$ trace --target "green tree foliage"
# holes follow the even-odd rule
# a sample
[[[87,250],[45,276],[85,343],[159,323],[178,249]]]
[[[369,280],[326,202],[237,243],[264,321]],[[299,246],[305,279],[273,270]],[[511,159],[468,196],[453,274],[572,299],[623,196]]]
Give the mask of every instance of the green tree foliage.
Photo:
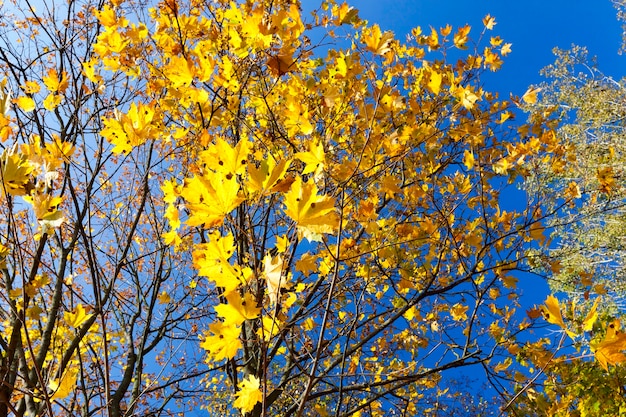
[[[541,88],[540,100],[534,106],[534,112],[551,112],[560,120],[557,133],[567,155],[567,163],[556,168],[539,161],[525,184],[530,194],[549,202],[551,210],[561,210],[562,215],[547,223],[555,232],[555,245],[543,251],[541,263],[549,274],[551,287],[556,292],[563,291],[580,302],[596,295],[603,297],[602,307],[613,307],[613,314],[618,313],[626,287],[626,253],[623,248],[626,234],[626,144],[623,139],[626,127],[626,85],[600,72],[584,48],[576,46],[569,50],[555,50],[556,62],[541,71],[549,80]]]
[[[527,416],[621,416],[626,414],[625,386],[626,339],[622,323],[626,305],[626,166],[626,80],[617,80],[602,73],[584,47],[574,46],[568,50],[555,49],[556,61],[541,72],[548,80],[537,88],[540,92],[538,100],[529,107],[531,118],[549,113],[558,123],[556,134],[565,155],[565,165],[557,166],[538,159],[532,162],[534,167],[524,184],[529,194],[545,201],[547,210],[561,213],[545,222],[552,232],[553,246],[535,247],[532,263],[538,272],[546,276],[553,292],[562,295],[562,302],[551,296],[541,310],[548,322],[558,326],[564,349],[551,359],[552,366],[541,368],[542,377],[522,388],[513,408],[517,414]]]

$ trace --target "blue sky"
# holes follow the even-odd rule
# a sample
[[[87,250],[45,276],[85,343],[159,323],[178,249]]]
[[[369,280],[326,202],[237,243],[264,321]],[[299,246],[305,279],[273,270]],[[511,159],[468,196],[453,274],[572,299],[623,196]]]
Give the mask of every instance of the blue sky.
[[[371,23],[378,23],[384,30],[393,30],[398,39],[404,39],[406,34],[415,26],[438,28],[450,24],[455,27],[471,24],[475,37],[482,29],[482,18],[487,14],[495,16],[497,23],[492,33],[513,44],[511,54],[506,57],[502,69],[488,78],[485,87],[489,90],[499,91],[502,97],[506,97],[510,91],[517,95],[523,94],[529,85],[542,82],[538,70],[553,62],[552,47],[568,48],[572,43],[588,47],[590,56],[597,56],[600,69],[606,74],[618,79],[626,74],[626,55],[617,55],[621,40],[621,27],[616,18],[616,11],[610,0],[527,0],[521,1],[497,0],[362,0],[347,2],[360,10],[359,15]]]

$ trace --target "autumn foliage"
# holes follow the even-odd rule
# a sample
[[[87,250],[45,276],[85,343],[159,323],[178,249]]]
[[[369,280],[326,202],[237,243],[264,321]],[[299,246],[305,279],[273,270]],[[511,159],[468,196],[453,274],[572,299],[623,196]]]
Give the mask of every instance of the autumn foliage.
[[[537,160],[559,173],[569,154],[554,132],[555,118],[538,114],[527,124],[513,122],[519,106],[535,103],[537,90],[507,101],[482,88],[481,73],[498,70],[512,47],[493,33],[496,20],[489,15],[475,27],[414,28],[407,43],[358,17],[357,9],[328,0],[310,14],[293,1],[215,2],[166,0],[145,6],[131,0],[114,0],[101,3],[79,2],[42,11],[14,6],[21,42],[0,54],[5,75],[0,126],[2,144],[0,250],[3,268],[0,415],[168,415],[203,408],[213,415],[434,415],[475,412],[485,405],[449,387],[447,380],[455,368],[483,369],[502,399],[490,405],[507,409],[533,374],[526,367],[546,367],[555,352],[545,339],[526,333],[545,319],[519,308],[518,282],[529,267],[529,249],[547,240],[543,221],[558,214],[516,189]],[[623,336],[615,332],[598,345],[596,356],[603,367],[618,362],[609,347]],[[565,328],[557,299],[549,299],[543,309],[547,321]],[[597,317],[589,311],[581,330],[590,331]],[[5,31],[1,41],[11,46],[13,38]]]

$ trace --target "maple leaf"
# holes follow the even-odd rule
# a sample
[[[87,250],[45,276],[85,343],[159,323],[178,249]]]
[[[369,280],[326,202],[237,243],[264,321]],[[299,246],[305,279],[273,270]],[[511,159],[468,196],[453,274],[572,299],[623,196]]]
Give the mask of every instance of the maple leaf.
[[[4,191],[12,195],[24,195],[26,192],[26,186],[30,179],[30,175],[33,170],[33,166],[29,162],[24,155],[20,155],[13,153],[5,152],[5,153],[0,161],[0,173]]]
[[[69,366],[58,381],[49,381],[48,387],[53,391],[53,395],[49,397],[51,401],[58,400],[65,398],[71,394],[74,390],[76,386],[77,377],[79,368],[77,367]]]
[[[474,167],[475,159],[473,152],[469,150],[465,150],[464,152],[463,159],[463,163],[468,170],[470,170]]]
[[[215,144],[207,150],[202,152],[200,155],[202,162],[215,171],[222,172],[227,176],[232,175],[242,174],[245,170],[248,163],[248,156],[250,152],[251,142],[242,138],[233,148],[227,141],[220,137],[215,140]]]
[[[45,109],[49,111],[53,111],[55,108],[59,106],[65,96],[62,95],[51,93],[44,100],[43,105]]]
[[[283,257],[280,255],[273,257],[269,254],[264,257],[264,276],[266,280],[267,290],[270,300],[271,305],[275,306],[280,296],[280,289],[288,286],[287,278],[282,274],[283,264]]]
[[[537,101],[537,95],[541,90],[541,88],[537,88],[531,87],[523,94],[522,99],[526,104],[532,105],[536,103]]]
[[[491,30],[492,30],[495,25],[496,25],[496,21],[495,18],[488,14],[483,19],[483,23],[486,29]]]
[[[582,327],[584,332],[585,331],[591,331],[598,317],[597,308],[599,300],[597,297],[592,307],[583,321]]]
[[[334,206],[334,199],[328,196],[321,196],[317,194],[318,190],[313,180],[303,183],[301,178],[297,177],[292,185],[290,190],[285,196],[285,213],[296,222],[299,237],[306,237],[311,241],[321,240],[321,233],[333,233],[337,228],[339,224],[339,219]]]
[[[91,315],[87,315],[85,310],[82,304],[78,304],[72,312],[64,312],[64,319],[67,324],[72,327],[77,328],[81,326],[86,320],[88,320]]]
[[[208,352],[207,353],[212,360],[217,362],[226,359],[230,359],[234,358],[238,351],[238,350],[242,348],[242,344],[239,338],[241,334],[241,328],[232,323],[227,323],[217,322],[211,324],[209,327],[210,334],[205,335],[204,341],[199,345]]]
[[[456,303],[450,310],[450,314],[454,321],[462,321],[467,320],[467,312],[469,308],[470,307],[466,306]]]
[[[168,292],[164,290],[164,291],[161,292],[158,297],[157,297],[160,304],[167,304],[171,302],[171,297]]]
[[[466,25],[466,26],[459,28],[453,39],[454,45],[459,49],[467,49],[467,48],[466,44],[468,40],[468,36],[471,29],[470,25]]]
[[[244,321],[254,319],[259,316],[261,309],[257,305],[254,295],[247,292],[242,298],[236,290],[226,295],[227,304],[222,303],[214,307],[217,314],[224,319],[224,323],[237,325],[237,326],[241,325]]]
[[[608,365],[614,365],[626,362],[626,355],[622,352],[626,350],[626,333],[620,332],[620,323],[619,319],[615,319],[608,327],[604,340],[595,347],[594,355],[597,360],[605,371],[608,371]]]
[[[320,141],[311,141],[309,144],[309,152],[298,152],[293,156],[306,164],[305,168],[302,172],[302,175],[313,173],[316,178],[320,175],[325,165],[326,161],[323,143]]]
[[[175,56],[171,56],[169,64],[164,69],[164,73],[171,83],[173,88],[189,87],[193,81],[194,77],[194,64],[189,60],[182,57]]]
[[[283,159],[277,162],[272,157],[266,160],[260,162],[258,169],[253,163],[248,164],[248,181],[247,188],[250,193],[260,192],[264,194],[267,192],[275,192],[274,188],[285,176],[291,162]]]
[[[63,198],[58,196],[54,196],[47,194],[43,194],[37,193],[37,194],[26,196],[22,196],[24,200],[32,205],[34,210],[35,215],[42,230],[45,234],[50,229],[60,227],[65,220],[63,213],[56,208],[62,203]]]
[[[541,310],[543,314],[545,320],[550,323],[555,324],[564,329],[569,336],[573,338],[575,337],[575,334],[567,329],[562,317],[559,302],[557,298],[552,295],[549,295],[546,300],[544,306],[541,306]]]
[[[217,231],[210,235],[209,243],[197,245],[193,252],[193,264],[197,268],[199,276],[205,276],[215,283],[216,286],[221,287],[226,295],[239,287],[242,282],[247,282],[251,272],[249,268],[242,268],[237,265],[232,265],[229,261],[235,249],[233,235],[229,234],[222,236]]]
[[[379,55],[383,55],[392,50],[390,46],[394,36],[392,32],[381,33],[380,27],[377,25],[375,25],[370,28],[365,29],[362,35],[361,39],[365,44],[368,50],[374,53]]]
[[[255,375],[250,375],[238,384],[238,389],[239,389],[235,395],[237,397],[233,404],[233,406],[241,410],[243,414],[245,414],[253,410],[256,404],[263,400],[263,395],[260,389],[260,381]]]
[[[14,100],[14,103],[21,109],[25,112],[30,112],[34,110],[35,108],[35,103],[33,99],[29,97],[25,96],[21,96]]]
[[[187,203],[186,206],[190,209],[191,213],[186,222],[189,226],[205,225],[207,227],[213,227],[223,223],[226,216],[243,202],[244,198],[239,193],[240,187],[236,177],[231,174],[226,174],[219,172],[208,171],[202,176],[196,176],[186,180],[181,195]]]
[[[429,89],[435,94],[439,94],[442,81],[443,77],[441,73],[436,71],[436,70],[431,69],[430,74],[430,78],[428,84]]]
[[[63,93],[67,89],[68,85],[68,75],[66,71],[62,71],[61,77],[59,77],[58,73],[55,68],[50,68],[47,73],[43,78],[43,82],[49,92],[54,93]]]

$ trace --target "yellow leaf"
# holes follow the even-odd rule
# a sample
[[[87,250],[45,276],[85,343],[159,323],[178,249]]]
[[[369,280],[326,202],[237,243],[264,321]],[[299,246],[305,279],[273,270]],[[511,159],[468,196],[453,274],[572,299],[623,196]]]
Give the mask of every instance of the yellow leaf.
[[[25,156],[12,153],[5,152],[0,161],[0,171],[4,190],[12,195],[22,195],[26,194],[26,189],[30,180],[33,167],[28,161]]]
[[[235,395],[237,397],[233,404],[237,408],[241,410],[243,414],[245,414],[253,410],[256,404],[263,400],[263,395],[260,389],[260,381],[255,375],[249,375],[247,379],[245,379],[238,384],[238,389],[239,389]]]
[[[546,300],[544,306],[542,306],[542,311],[544,315],[544,319],[550,323],[559,325],[560,327],[565,328],[565,325],[561,314],[559,302],[557,298],[552,295],[549,295]]]
[[[463,163],[468,170],[470,170],[474,167],[475,159],[473,152],[465,149],[463,159]]]
[[[599,298],[596,298],[596,299],[591,309],[583,321],[583,331],[591,331],[595,322],[596,322],[597,318],[598,318],[597,309]]]
[[[227,304],[221,303],[214,307],[215,310],[219,317],[224,318],[224,323],[228,324],[241,325],[244,321],[254,319],[258,317],[261,310],[257,305],[256,301],[253,295],[247,292],[242,298],[237,291],[233,291],[226,296]]]
[[[49,381],[48,387],[53,391],[53,395],[50,398],[51,401],[58,400],[65,398],[70,395],[75,388],[77,379],[78,371],[78,367],[68,367],[60,379],[60,381]]]
[[[435,94],[439,94],[441,85],[442,83],[442,74],[436,71],[431,69],[429,83],[428,81],[428,86],[431,91]]]
[[[224,359],[230,359],[234,358],[240,348],[242,348],[242,344],[240,338],[241,332],[241,328],[232,323],[225,323],[217,322],[209,325],[209,334],[204,336],[204,341],[199,345],[208,352],[207,353],[213,361],[218,362]]]
[[[496,25],[496,21],[495,18],[488,14],[488,15],[483,18],[483,23],[486,29],[491,30],[492,30],[495,25]]]
[[[35,103],[33,99],[29,97],[25,96],[22,96],[15,99],[15,104],[24,111],[26,112],[30,112],[34,110],[35,108]]]
[[[299,236],[302,237],[306,236],[310,240],[319,240],[322,233],[333,233],[339,225],[339,220],[334,205],[334,199],[328,196],[321,196],[317,194],[318,189],[313,180],[309,179],[308,183],[303,183],[301,178],[297,177],[292,185],[290,190],[285,196],[285,213],[296,222]]]
[[[49,92],[54,93],[63,93],[67,89],[68,85],[68,75],[66,71],[63,71],[60,78],[56,69],[50,68],[47,73],[43,78],[44,84]]]
[[[33,81],[28,81],[21,85],[22,90],[27,94],[35,94],[39,92],[41,87],[40,86],[37,82]]]
[[[77,328],[81,326],[91,315],[87,315],[85,310],[82,304],[78,304],[75,308],[73,312],[64,312],[64,319],[67,324],[72,327]]]
[[[285,253],[288,247],[289,243],[289,239],[285,236],[278,236],[276,239],[276,248],[279,254],[280,253]]]
[[[507,357],[503,362],[499,363],[494,367],[494,371],[497,373],[498,373],[507,369],[512,363],[512,359],[511,357]]]
[[[269,159],[262,161],[257,169],[255,164],[249,162],[248,167],[249,181],[247,187],[250,192],[262,192],[263,195],[266,191],[275,192],[279,191],[275,187],[281,183],[290,164],[290,161],[284,160],[274,161],[271,157]]]
[[[213,227],[222,224],[229,213],[239,206],[244,199],[239,195],[240,186],[235,175],[218,172],[207,171],[204,175],[187,179],[182,191],[181,195],[187,203],[186,205],[190,212],[190,214],[186,222],[190,226],[204,225],[207,227]]]
[[[280,289],[288,286],[287,276],[283,276],[283,257],[280,255],[273,257],[269,254],[264,257],[264,276],[266,280],[267,290],[272,306],[276,304],[280,297]]]
[[[168,292],[164,290],[164,291],[161,292],[158,297],[158,300],[160,304],[167,304],[171,302],[171,298]]]
[[[391,50],[390,45],[393,38],[393,33],[389,32],[381,33],[380,27],[377,25],[375,25],[370,28],[365,29],[361,39],[365,44],[368,50],[374,53],[379,55],[383,55]]]
[[[536,103],[537,101],[537,93],[541,91],[541,88],[537,88],[531,87],[523,94],[522,99],[525,103],[532,105]]]
[[[559,302],[557,298],[552,295],[549,295],[546,300],[545,305],[540,307],[544,316],[544,319],[550,323],[555,324],[562,328],[573,339],[576,335],[572,332],[567,329],[561,314]]]
[[[308,253],[303,254],[297,262],[296,260],[296,271],[300,272],[307,276],[309,276],[311,272],[317,270],[317,257]]]
[[[241,139],[234,147],[221,137],[217,137],[213,145],[207,150],[201,153],[200,157],[203,163],[208,167],[215,171],[224,173],[231,176],[243,173],[248,165],[248,156],[250,152],[251,142],[245,139]]]
[[[312,141],[309,144],[309,152],[298,152],[293,156],[306,164],[305,168],[302,172],[302,176],[309,173],[316,173],[313,175],[317,176],[320,174],[324,167],[326,159],[323,145],[321,141],[316,142]]]
[[[626,355],[622,352],[626,350],[626,334],[621,332],[620,331],[620,321],[616,318],[608,327],[606,335],[603,341],[595,347],[595,357],[605,371],[608,371],[608,365],[614,365],[626,362]]]
[[[50,93],[44,100],[43,105],[45,109],[49,111],[53,111],[55,108],[59,106],[63,98],[63,96],[58,94]]]
[[[457,303],[450,310],[450,314],[455,321],[462,321],[467,320],[467,312],[469,308],[470,307]]]
[[[459,28],[457,32],[454,36],[453,41],[455,46],[460,49],[465,49],[467,48],[466,44],[468,40],[468,36],[471,28],[468,24],[466,26]]]

